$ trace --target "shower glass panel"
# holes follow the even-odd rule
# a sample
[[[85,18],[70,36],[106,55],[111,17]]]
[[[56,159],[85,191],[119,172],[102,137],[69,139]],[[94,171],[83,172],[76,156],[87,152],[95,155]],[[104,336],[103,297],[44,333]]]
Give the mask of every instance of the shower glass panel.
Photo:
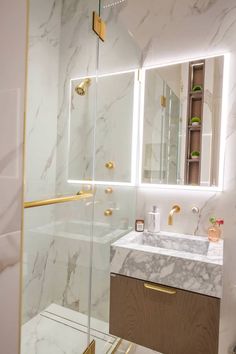
[[[72,0],[30,0],[28,74],[26,133],[25,201],[43,201],[44,205],[25,209],[22,282],[22,323],[21,354],[56,354],[60,352],[68,354],[82,354],[93,339],[96,344],[96,354],[112,353],[120,340],[109,333],[110,245],[132,229],[134,224],[136,196],[135,186],[137,129],[138,123],[136,98],[139,87],[137,67],[141,56],[119,17],[120,11],[125,9],[123,4],[111,8],[106,2],[95,0],[86,1]],[[107,24],[107,36],[105,42],[101,42],[92,30],[92,11],[98,12]],[[54,204],[59,197],[66,198],[59,204]],[[117,32],[120,40],[114,42]],[[123,49],[130,54],[125,58]],[[67,201],[72,195],[75,200]]]
[[[74,78],[95,76],[97,71],[98,49],[98,39],[92,29],[92,13],[99,10],[99,0],[84,1],[64,0],[29,0],[29,25],[28,80],[27,86],[25,170],[25,202],[43,200],[44,205],[25,209],[24,216],[23,266],[22,273],[22,323],[21,354],[55,354],[61,352],[68,354],[83,353],[91,341],[95,338],[97,347],[105,345],[102,331],[103,323],[96,320],[90,328],[91,278],[91,267],[93,234],[98,238],[107,233],[107,229],[93,223],[95,188],[89,185],[68,183],[68,172],[71,163],[68,151],[70,101],[70,83]],[[82,178],[93,180],[94,160],[94,134],[96,107],[96,85],[90,93],[90,101],[86,113],[91,128],[86,137],[87,151],[87,158],[90,168],[89,175]],[[71,144],[75,145],[80,135],[71,136]],[[65,197],[60,204],[54,204],[58,197]],[[67,201],[69,196],[75,196],[73,201]],[[76,196],[79,191],[85,193],[81,196]],[[86,130],[81,127],[82,134]]]
[[[108,231],[99,238],[93,237],[93,245],[91,295],[91,329],[97,320],[107,324],[102,331],[109,334],[109,307],[110,285],[110,260],[112,256],[110,252],[110,245],[133,229],[135,216],[136,194],[135,180],[131,176],[136,174],[136,162],[137,158],[135,146],[137,137],[138,115],[137,109],[138,105],[136,98],[139,85],[137,69],[138,65],[137,48],[124,25],[122,17],[125,3],[117,2],[110,6],[113,1],[100,1],[100,16],[106,22],[107,28],[105,42],[99,41],[99,56],[97,82],[97,100],[95,142],[95,181],[103,181],[102,185],[97,182],[96,187],[94,214],[94,225],[99,225]],[[111,336],[106,339],[111,348],[120,343],[118,339]],[[113,167],[109,169],[105,164],[110,161],[114,163]],[[96,352],[96,354],[106,354],[105,350]]]

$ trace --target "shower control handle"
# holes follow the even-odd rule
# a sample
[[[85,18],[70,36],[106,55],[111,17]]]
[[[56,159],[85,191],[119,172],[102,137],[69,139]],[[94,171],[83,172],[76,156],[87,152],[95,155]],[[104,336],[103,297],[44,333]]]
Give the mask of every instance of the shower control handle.
[[[108,209],[104,211],[104,216],[111,216],[113,212],[112,213],[112,209]]]
[[[108,161],[105,165],[106,168],[109,169],[114,169],[115,167],[115,165],[113,161]]]

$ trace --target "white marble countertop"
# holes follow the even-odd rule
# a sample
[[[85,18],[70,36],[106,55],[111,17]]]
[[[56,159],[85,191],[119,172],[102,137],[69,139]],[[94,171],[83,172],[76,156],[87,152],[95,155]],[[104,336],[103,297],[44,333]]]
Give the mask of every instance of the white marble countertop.
[[[167,232],[161,232],[161,236],[148,233],[140,233],[132,231],[111,245],[111,272],[153,282],[220,298],[222,297],[223,258],[223,240],[216,242],[208,242],[207,238],[203,236],[184,235]]]

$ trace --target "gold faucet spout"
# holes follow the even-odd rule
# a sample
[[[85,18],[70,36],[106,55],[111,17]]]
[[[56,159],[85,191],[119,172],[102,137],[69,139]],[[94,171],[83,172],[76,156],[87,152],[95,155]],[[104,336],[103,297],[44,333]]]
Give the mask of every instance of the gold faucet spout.
[[[179,205],[174,205],[169,213],[168,218],[168,225],[173,225],[173,217],[174,213],[178,213],[182,210],[181,209]]]

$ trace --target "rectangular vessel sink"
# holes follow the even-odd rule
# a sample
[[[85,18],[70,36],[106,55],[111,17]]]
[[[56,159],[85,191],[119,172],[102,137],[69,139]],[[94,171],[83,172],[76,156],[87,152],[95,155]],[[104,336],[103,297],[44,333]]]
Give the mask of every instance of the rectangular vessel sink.
[[[198,240],[193,237],[190,239],[184,236],[173,236],[169,234],[162,232],[159,234],[153,234],[145,232],[140,234],[140,233],[136,234],[133,240],[134,245],[136,243],[140,245],[163,248],[166,249],[179,251],[186,252],[203,255],[207,255],[209,246],[209,242],[206,238]]]
[[[132,231],[111,245],[111,272],[165,285],[195,292],[220,298],[222,297],[223,252],[223,239],[215,243],[208,241],[207,237],[203,236],[197,236],[165,232],[159,234],[143,233]]]

